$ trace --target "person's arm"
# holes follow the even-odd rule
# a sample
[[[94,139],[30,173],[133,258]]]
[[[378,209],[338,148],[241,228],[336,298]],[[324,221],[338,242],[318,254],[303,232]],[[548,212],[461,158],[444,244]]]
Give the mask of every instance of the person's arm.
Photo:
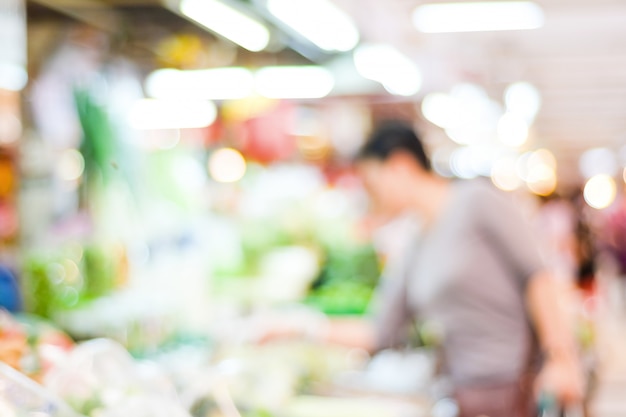
[[[554,395],[563,403],[568,404],[581,400],[582,394],[583,378],[572,326],[567,313],[567,291],[548,269],[542,260],[528,221],[524,219],[519,209],[504,195],[491,190],[483,192],[477,200],[480,226],[483,230],[494,242],[494,246],[510,265],[523,292],[529,317],[537,334],[545,360],[543,368],[537,382],[537,389]]]
[[[566,307],[565,290],[550,273],[543,271],[532,276],[528,283],[526,295],[527,307],[537,333],[545,359],[544,365],[538,380],[537,389],[556,395],[563,404],[571,404],[579,402],[583,395],[583,377],[575,341],[573,335],[572,323],[567,319],[568,315]]]
[[[345,319],[329,319],[319,335],[319,340],[324,343],[341,345],[343,346],[366,350],[370,353],[374,353],[378,346],[375,328],[374,324],[370,320],[363,318],[347,318]]]

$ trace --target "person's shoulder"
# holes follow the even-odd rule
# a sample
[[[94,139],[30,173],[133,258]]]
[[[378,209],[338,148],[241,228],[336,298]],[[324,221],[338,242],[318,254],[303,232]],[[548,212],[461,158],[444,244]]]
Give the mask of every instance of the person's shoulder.
[[[454,185],[463,197],[472,201],[480,201],[483,199],[497,198],[503,195],[503,192],[496,188],[489,179],[480,177],[480,178],[461,180],[456,181]]]

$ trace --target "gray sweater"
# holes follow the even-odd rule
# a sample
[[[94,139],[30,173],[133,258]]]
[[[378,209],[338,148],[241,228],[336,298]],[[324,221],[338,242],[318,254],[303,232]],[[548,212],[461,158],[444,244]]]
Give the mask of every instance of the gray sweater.
[[[525,290],[529,278],[544,268],[537,246],[531,236],[530,227],[508,195],[497,190],[486,180],[454,181],[446,205],[435,222],[426,229],[421,230],[408,251],[404,264],[394,275],[386,278],[380,292],[376,312],[379,348],[394,346],[404,336],[411,321],[426,322],[441,330],[442,346],[445,368],[455,386],[490,384],[515,381],[526,371],[537,350],[536,341],[525,306]]]

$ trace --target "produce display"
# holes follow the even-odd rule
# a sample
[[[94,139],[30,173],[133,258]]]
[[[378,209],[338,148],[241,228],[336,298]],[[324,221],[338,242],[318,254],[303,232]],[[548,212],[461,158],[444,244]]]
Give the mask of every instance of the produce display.
[[[425,409],[427,402],[390,400],[382,397],[368,400],[371,407],[364,407],[361,395],[340,395],[341,390],[352,387],[356,392],[384,393],[372,382],[385,377],[381,371],[381,363],[389,363],[389,355],[371,363],[365,353],[345,348],[325,346],[302,341],[288,341],[266,344],[227,342],[212,348],[192,340],[154,352],[139,359],[132,356],[123,345],[109,339],[94,339],[75,344],[65,335],[44,322],[30,318],[16,319],[3,312],[0,343],[0,414],[4,417],[147,417],[325,417],[367,410],[366,416],[393,417],[421,414]],[[424,377],[429,378],[427,357],[419,356],[402,363]],[[406,379],[404,385],[414,398],[419,398]],[[397,388],[403,381],[396,381]]]

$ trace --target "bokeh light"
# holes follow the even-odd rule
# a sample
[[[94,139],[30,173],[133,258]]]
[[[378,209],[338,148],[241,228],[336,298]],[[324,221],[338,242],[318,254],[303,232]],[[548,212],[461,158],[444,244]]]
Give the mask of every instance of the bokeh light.
[[[590,178],[594,176],[603,174],[610,176],[615,176],[618,172],[619,168],[618,167],[617,155],[610,149],[606,148],[594,148],[588,150],[581,155],[579,162],[579,169],[584,178]]]
[[[421,89],[422,83],[422,76],[420,71],[413,61],[392,46],[384,44],[365,44],[360,46],[355,50],[353,55],[355,67],[362,77],[379,82],[391,94],[402,96],[411,96],[417,93]]]
[[[506,107],[508,112],[515,114],[524,118],[528,124],[533,122],[541,106],[541,97],[539,91],[532,84],[525,82],[518,82],[510,85],[505,91],[504,98]]]
[[[236,182],[242,179],[246,172],[246,162],[242,154],[237,150],[230,148],[223,148],[214,152],[210,157],[208,166],[210,175],[215,181],[223,183],[229,183]]]
[[[421,107],[422,112],[425,118],[432,123],[442,128],[450,126],[455,116],[458,112],[458,108],[455,101],[448,94],[442,93],[430,93],[423,99]]]
[[[527,187],[534,193],[541,196],[547,196],[551,194],[556,190],[557,182],[556,172],[553,168],[545,164],[539,164],[531,167],[527,180]]]
[[[20,66],[8,63],[0,63],[0,89],[3,89],[11,91],[19,91],[23,89],[28,83],[28,75],[27,70]]]
[[[611,205],[615,200],[617,189],[615,181],[611,176],[603,174],[595,175],[587,181],[584,188],[583,196],[587,204],[592,207],[598,209],[602,209]]]
[[[62,152],[57,163],[57,173],[60,179],[67,181],[76,181],[82,176],[85,166],[85,162],[81,153],[75,149],[69,149]]]
[[[450,166],[454,175],[460,178],[469,179],[479,176],[475,169],[474,162],[475,154],[470,147],[460,147],[453,152],[450,158]]]
[[[518,147],[526,143],[528,138],[529,130],[528,124],[524,118],[516,113],[511,112],[507,112],[499,120],[497,128],[498,140],[505,145],[513,147]]]
[[[257,92],[261,95],[268,98],[321,98],[327,96],[332,90],[335,83],[333,75],[325,68],[318,66],[279,66],[275,67],[264,67],[257,71],[255,79]]]
[[[135,102],[129,114],[129,122],[132,127],[139,130],[177,129],[190,128],[203,128],[211,125],[215,120],[217,116],[217,108],[213,102],[206,100],[155,99],[141,99]]]
[[[505,191],[512,191],[518,188],[522,185],[521,179],[517,173],[516,166],[516,157],[504,157],[495,162],[492,168],[491,179],[495,186]]]

